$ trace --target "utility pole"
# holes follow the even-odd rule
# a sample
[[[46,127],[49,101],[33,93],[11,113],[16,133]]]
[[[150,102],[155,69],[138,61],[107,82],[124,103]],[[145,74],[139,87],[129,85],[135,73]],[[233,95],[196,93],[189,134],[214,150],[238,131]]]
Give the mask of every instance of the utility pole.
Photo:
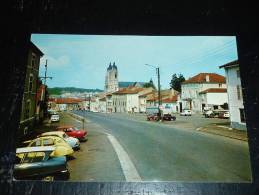
[[[158,98],[159,112],[159,119],[161,119],[161,112],[160,108],[161,104],[161,98],[160,83],[160,71],[158,66],[156,69],[157,70],[158,80]]]
[[[90,113],[90,109],[91,107],[90,108],[91,104],[91,97],[89,92],[89,105],[88,103],[89,107],[89,111]]]
[[[85,118],[85,114],[86,110],[84,105],[84,113],[83,126],[83,130],[84,128]],[[86,106],[86,94],[84,94],[84,98],[85,102],[84,100]]]
[[[51,79],[54,77],[48,77],[47,74],[47,60],[46,58],[45,68],[45,72],[44,77],[40,77],[38,78],[43,78],[44,80],[44,84],[46,87],[46,81],[48,78]]]
[[[146,64],[144,65],[150,66],[156,69],[156,71],[158,78],[158,117],[160,121],[161,119],[161,108],[160,110],[161,102],[161,97],[160,82],[160,70],[158,66],[150,65],[151,64]]]

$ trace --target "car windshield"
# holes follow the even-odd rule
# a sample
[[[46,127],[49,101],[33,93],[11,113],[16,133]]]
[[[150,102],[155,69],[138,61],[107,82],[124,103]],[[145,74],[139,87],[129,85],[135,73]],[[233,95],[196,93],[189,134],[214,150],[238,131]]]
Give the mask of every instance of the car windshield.
[[[64,133],[63,136],[63,138],[69,138],[69,136],[68,135]]]
[[[30,163],[39,162],[43,161],[46,155],[45,152],[31,152],[27,153],[22,153],[16,154],[16,164],[26,163]]]
[[[78,131],[79,129],[76,127],[71,127],[67,129],[70,130],[74,130]]]

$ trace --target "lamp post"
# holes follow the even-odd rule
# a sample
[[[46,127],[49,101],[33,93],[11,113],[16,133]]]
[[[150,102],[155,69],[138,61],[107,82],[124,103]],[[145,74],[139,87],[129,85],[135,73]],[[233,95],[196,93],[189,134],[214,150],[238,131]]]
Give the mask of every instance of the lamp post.
[[[152,67],[156,69],[156,71],[158,78],[158,108],[159,114],[158,112],[159,121],[161,118],[161,112],[160,108],[161,104],[161,98],[160,83],[160,71],[158,66],[150,65],[151,64],[146,64],[144,65]]]

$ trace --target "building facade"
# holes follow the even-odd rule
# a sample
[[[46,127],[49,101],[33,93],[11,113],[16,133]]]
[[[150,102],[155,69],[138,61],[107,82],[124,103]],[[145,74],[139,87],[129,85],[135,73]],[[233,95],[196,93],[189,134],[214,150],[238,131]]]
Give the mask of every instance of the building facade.
[[[227,84],[227,90],[229,106],[230,117],[231,125],[232,128],[243,130],[246,130],[246,122],[244,109],[244,105],[242,91],[240,75],[239,64],[238,60],[236,60],[221,66],[219,67],[225,69]]]
[[[28,60],[26,66],[26,74],[24,84],[24,89],[20,119],[19,128],[19,136],[22,137],[26,135],[31,132],[36,121],[36,107],[37,99],[36,99],[39,80],[39,74],[40,58],[44,55],[40,49],[35,45],[31,42],[30,45],[28,56]]]
[[[194,112],[202,112],[206,104],[203,100],[201,95],[199,93],[209,89],[222,89],[220,88],[226,89],[226,81],[224,76],[214,73],[201,73],[197,75],[196,75],[185,81],[181,84],[181,100],[182,108],[185,109],[189,109],[193,111]]]

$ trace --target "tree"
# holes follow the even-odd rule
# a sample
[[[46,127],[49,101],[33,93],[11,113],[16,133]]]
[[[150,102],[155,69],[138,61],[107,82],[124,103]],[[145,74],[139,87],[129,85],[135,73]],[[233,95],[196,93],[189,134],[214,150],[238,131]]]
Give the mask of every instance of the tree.
[[[170,84],[170,89],[173,89],[177,91],[181,92],[181,83],[185,81],[185,79],[183,75],[182,74],[178,74],[177,76],[177,74],[173,74],[172,77]]]
[[[149,82],[144,84],[143,87],[146,88],[152,87],[153,89],[157,89],[156,88],[151,78]]]

